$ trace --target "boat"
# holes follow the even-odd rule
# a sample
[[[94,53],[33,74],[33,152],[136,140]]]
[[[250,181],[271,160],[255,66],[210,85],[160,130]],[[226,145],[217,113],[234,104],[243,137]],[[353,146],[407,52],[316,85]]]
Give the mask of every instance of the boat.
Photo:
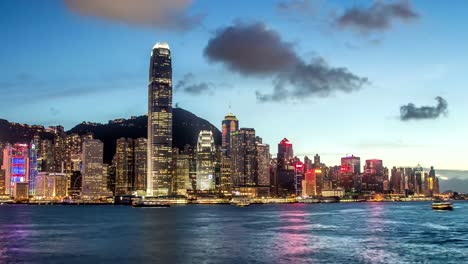
[[[337,197],[324,197],[326,198],[322,198],[321,201],[323,203],[336,203],[340,202],[340,199]]]
[[[238,200],[235,204],[237,206],[242,207],[249,206],[251,203],[249,199],[242,199]]]
[[[302,198],[302,203],[310,204],[313,203],[319,203],[322,201],[318,198],[304,198],[303,200]]]
[[[448,201],[436,200],[432,202],[432,209],[435,210],[453,210],[453,204],[450,202]]]
[[[136,201],[132,203],[132,207],[149,208],[165,208],[170,207],[170,204],[157,201]]]

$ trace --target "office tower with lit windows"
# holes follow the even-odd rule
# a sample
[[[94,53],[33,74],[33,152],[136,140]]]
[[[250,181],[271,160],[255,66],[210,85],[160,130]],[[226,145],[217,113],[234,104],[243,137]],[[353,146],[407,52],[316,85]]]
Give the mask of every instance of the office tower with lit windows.
[[[230,195],[231,193],[231,188],[232,184],[231,177],[231,158],[224,154],[221,157],[221,166],[220,171],[221,175],[220,184],[220,193],[224,195]]]
[[[134,158],[134,148],[133,139],[118,138],[116,144],[116,152],[114,157],[115,175],[115,196],[125,195],[129,195],[133,192],[134,172],[135,165]]]
[[[424,171],[422,167],[418,164],[414,170],[414,175],[413,179],[414,183],[414,192],[419,195],[424,194]]]
[[[55,132],[53,144],[53,155],[54,167],[53,171],[56,172],[64,172],[65,170],[66,156],[66,135],[63,127],[61,126],[55,126],[53,128]]]
[[[29,146],[29,187],[28,189],[29,195],[34,196],[35,194],[36,188],[35,183],[36,183],[35,179],[38,174],[39,169],[38,164],[38,151],[37,146],[34,140],[32,140]]]
[[[138,192],[136,193],[143,194],[146,190],[146,186],[147,164],[148,164],[147,159],[148,155],[147,154],[147,150],[148,144],[146,138],[138,138],[134,140],[134,174],[133,191]]]
[[[87,199],[94,199],[109,195],[109,191],[107,189],[107,183],[103,161],[103,144],[100,140],[94,139],[88,139],[83,141],[82,154],[82,198]]]
[[[151,53],[149,73],[148,100],[148,149],[147,196],[168,196],[171,192],[173,167],[172,154],[172,76],[171,53],[168,43],[156,43],[153,48]]]
[[[296,193],[295,182],[295,175],[293,147],[292,143],[288,139],[284,138],[278,145],[276,176],[277,178],[276,182],[278,187],[276,188],[278,196],[288,196]]]
[[[26,199],[28,192],[29,168],[29,151],[28,144],[18,144],[13,145],[7,144],[3,151],[3,163],[2,168],[5,172],[5,194],[9,194],[13,196],[18,193],[19,193],[16,189],[17,187],[21,188],[20,194],[21,192],[24,197],[24,188],[26,188]]]
[[[0,168],[0,195],[6,194],[5,193],[5,170],[4,170]]]
[[[252,128],[242,128],[239,130],[231,133],[231,150],[230,154],[231,158],[231,171],[232,187],[251,186],[257,185],[258,181],[258,177],[256,169],[256,143],[255,130]]]
[[[197,142],[196,157],[196,172],[197,170],[196,179],[196,190],[207,191],[213,191],[215,188],[215,172],[216,152],[213,135],[211,131],[207,130],[200,130]]]
[[[228,113],[222,122],[222,147],[227,153],[229,156],[230,151],[231,133],[238,130],[239,126],[239,122],[235,115],[231,113]]]
[[[352,174],[360,174],[361,172],[360,157],[357,157],[353,155],[349,155],[351,156],[342,157],[341,160],[342,171],[344,171],[348,172]]]
[[[40,151],[38,155],[38,161],[39,171],[52,172],[54,171],[54,150],[52,141],[45,139],[40,141]]]
[[[261,186],[270,186],[270,158],[271,160],[269,146],[268,144],[263,144],[261,140],[257,140],[255,147],[256,149],[256,169],[258,177],[258,185]]]
[[[46,199],[59,199],[63,198],[67,196],[67,177],[65,173],[44,172],[40,172],[35,179],[36,183],[36,197]]]
[[[295,195],[297,196],[301,196],[303,191],[302,188],[303,188],[302,184],[304,177],[304,172],[305,172],[304,168],[304,164],[299,160],[294,162],[294,170],[295,174],[294,179]]]
[[[187,190],[191,189],[190,174],[190,156],[181,152],[177,149],[173,154],[173,159],[175,164],[174,177],[174,185],[173,189],[175,195],[180,195],[187,196]]]
[[[360,185],[364,191],[372,191],[382,193],[384,189],[384,169],[382,160],[378,159],[371,159],[365,161],[364,171],[364,175],[362,175],[362,182]]]
[[[305,173],[304,178],[302,181],[302,196],[305,197],[315,196],[317,195],[316,186],[317,186],[316,179],[316,172],[315,174],[316,169],[310,169]]]

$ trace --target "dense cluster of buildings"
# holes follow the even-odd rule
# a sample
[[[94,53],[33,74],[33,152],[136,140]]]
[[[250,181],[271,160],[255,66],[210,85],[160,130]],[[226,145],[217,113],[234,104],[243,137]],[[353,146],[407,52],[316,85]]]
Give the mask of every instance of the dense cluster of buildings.
[[[386,168],[380,159],[366,160],[362,170],[360,158],[353,155],[343,157],[339,166],[328,166],[321,162],[318,153],[311,160],[307,156],[302,160],[294,155],[293,144],[285,138],[279,142],[276,156],[272,157],[269,145],[264,143],[253,128],[241,128],[237,117],[230,112],[222,122],[222,145],[216,145],[212,131],[200,130],[195,146],[187,145],[183,149],[173,148],[172,141],[172,76],[171,51],[166,43],[157,43],[152,50],[150,62],[148,109],[148,138],[121,138],[117,140],[115,154],[111,164],[103,164],[103,143],[91,135],[66,134],[61,126],[48,128],[54,133],[54,140],[42,139],[37,135],[28,143],[0,143],[0,195],[13,197],[17,200],[38,199],[70,199],[97,200],[112,196],[191,197],[227,197],[231,196],[264,197],[286,197],[371,196],[377,194],[404,196],[432,196],[439,193],[439,184],[433,167],[427,172],[420,166],[413,168]]]

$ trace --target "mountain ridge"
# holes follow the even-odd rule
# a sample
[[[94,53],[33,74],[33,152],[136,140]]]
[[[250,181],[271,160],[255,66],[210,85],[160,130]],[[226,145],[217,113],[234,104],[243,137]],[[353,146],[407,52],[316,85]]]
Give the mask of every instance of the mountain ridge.
[[[94,138],[101,140],[104,144],[104,162],[110,164],[116,149],[116,140],[121,137],[128,138],[132,138],[147,137],[147,114],[140,116],[133,116],[128,119],[123,118],[112,120],[106,123],[83,122],[73,127],[65,132],[68,134],[76,133],[82,135],[90,132],[94,134]],[[182,149],[186,144],[195,146],[198,136],[199,130],[211,130],[213,133],[216,146],[221,144],[221,133],[219,129],[208,121],[182,108],[173,108],[173,146]],[[21,142],[28,143],[37,132],[43,139],[53,139],[53,133],[43,126],[22,124],[11,122],[5,119],[0,119],[0,142],[11,142],[9,143]]]

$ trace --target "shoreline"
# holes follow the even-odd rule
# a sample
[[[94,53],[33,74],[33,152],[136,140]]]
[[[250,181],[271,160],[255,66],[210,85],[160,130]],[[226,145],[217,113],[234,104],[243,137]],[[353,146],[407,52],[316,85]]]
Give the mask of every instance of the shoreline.
[[[131,206],[131,204],[123,204],[103,202],[39,202],[0,202],[0,206],[16,205],[33,206]],[[416,200],[394,201],[370,201],[362,200],[350,201],[322,202],[297,202],[299,201],[290,202],[286,201],[282,202],[274,202],[268,201],[264,202],[256,201],[251,202],[250,205],[265,205],[288,204],[333,204],[342,203],[346,204],[355,203],[401,203],[424,202],[432,202],[432,199],[426,199],[422,200]],[[209,201],[211,202],[165,202],[173,206],[180,205],[236,205],[236,202],[215,202]],[[453,202],[464,202],[468,200],[450,200]]]

